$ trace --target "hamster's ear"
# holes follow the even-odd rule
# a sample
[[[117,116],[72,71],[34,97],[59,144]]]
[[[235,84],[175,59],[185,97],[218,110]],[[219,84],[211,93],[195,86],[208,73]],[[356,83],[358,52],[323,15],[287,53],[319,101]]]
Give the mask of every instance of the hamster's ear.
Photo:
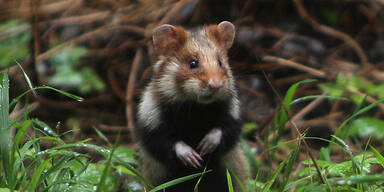
[[[227,21],[223,21],[217,25],[212,25],[207,27],[207,31],[209,38],[211,38],[218,42],[218,44],[226,49],[228,49],[232,46],[235,36],[235,27],[232,23]]]
[[[158,52],[162,55],[168,56],[172,55],[185,44],[188,35],[186,31],[181,27],[177,27],[167,24],[163,24],[155,29],[153,35],[153,41],[154,45]]]
[[[218,27],[222,37],[222,41],[223,41],[225,47],[228,49],[232,46],[235,36],[235,27],[232,23],[227,21],[224,21],[220,23],[219,22]]]

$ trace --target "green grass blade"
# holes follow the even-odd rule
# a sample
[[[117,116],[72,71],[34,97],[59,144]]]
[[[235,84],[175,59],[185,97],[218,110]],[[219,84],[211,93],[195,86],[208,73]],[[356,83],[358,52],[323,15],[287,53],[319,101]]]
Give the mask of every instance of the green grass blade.
[[[12,167],[10,164],[10,150],[9,145],[10,137],[9,118],[8,120],[9,114],[9,82],[8,75],[5,73],[1,73],[0,76],[0,153],[2,161],[2,166],[4,170],[5,176],[7,178],[0,178],[5,180],[8,186],[12,186],[11,182],[13,182],[11,177],[12,173]]]
[[[298,98],[294,100],[290,103],[292,105],[303,102],[304,101],[320,98],[322,98],[332,100],[351,101],[349,99],[344,97],[340,97],[324,95],[308,95],[310,96],[305,96]]]
[[[231,176],[227,168],[226,173],[227,178],[228,188],[229,192],[233,192],[234,191],[232,181]]]
[[[361,170],[361,169],[356,161],[350,148],[344,141],[336,136],[332,135],[333,138],[341,144],[347,152],[351,159],[353,169],[355,173],[356,174],[360,174]]]
[[[369,145],[370,148],[374,154],[376,158],[382,167],[384,168],[384,157],[380,154],[381,153],[377,151],[373,146]]]
[[[41,179],[40,179],[43,174],[43,171],[48,167],[51,162],[52,157],[45,159],[37,168],[34,172],[31,178],[31,181],[29,185],[28,190],[32,192],[33,190],[34,192],[40,183]]]
[[[185,182],[190,180],[201,176],[206,173],[210,172],[210,170],[208,170],[208,171],[200,173],[198,173],[186,176],[172,180],[168,182],[162,184],[156,187],[149,191],[150,192],[156,192],[171,186],[173,186],[177,184]]]
[[[38,86],[40,87],[35,87],[28,90],[24,92],[17,97],[13,99],[9,105],[10,111],[14,111],[13,110],[16,105],[20,100],[21,98],[27,94],[32,91],[43,89],[47,89],[52,90],[59,93],[64,95],[70,98],[81,102],[81,101],[85,100],[83,98],[66,92],[64,91],[59,90],[55,88],[48,86]]]
[[[38,87],[36,88],[43,89],[49,89],[57,92],[72,99],[76,100],[80,102],[84,100],[83,98],[69,93],[64,91],[62,91],[58,89],[48,86],[40,86],[42,87]]]
[[[270,191],[270,189],[273,184],[280,173],[285,165],[288,159],[286,159],[282,162],[281,162],[278,168],[269,180],[265,185],[263,189],[262,188],[262,192],[266,192]]]
[[[101,177],[97,187],[97,192],[105,191],[104,188],[107,176],[108,173],[112,164],[112,158],[116,148],[119,141],[120,135],[120,133],[119,133],[114,145],[112,149],[111,153],[110,153]]]
[[[334,135],[338,137],[339,137],[342,132],[344,128],[350,121],[354,119],[358,116],[368,111],[377,106],[381,103],[384,102],[384,98],[379,100],[361,109],[354,113],[353,114],[352,116],[347,119],[339,126]],[[340,138],[343,139],[345,138]]]
[[[275,114],[275,120],[274,118],[275,125],[278,129],[278,134],[276,138],[274,139],[272,144],[277,144],[280,139],[280,138],[283,133],[285,126],[286,122],[288,121],[289,115],[288,115],[291,108],[291,104],[295,93],[297,89],[300,85],[304,83],[308,83],[316,81],[317,80],[311,79],[306,79],[296,83],[289,87],[284,98],[282,102],[283,102],[279,112]]]
[[[288,111],[290,110],[291,102],[292,104],[293,97],[299,85],[303,84],[304,83],[308,83],[317,81],[314,79],[306,79],[301,81],[300,81],[296,83],[289,87],[288,91],[287,91],[285,96],[284,99],[284,104]]]
[[[353,176],[342,178],[337,178],[329,179],[330,181],[331,182],[338,185],[348,185],[366,183],[370,183],[383,182],[384,180],[384,175],[353,175]]]
[[[26,120],[28,121],[24,121],[20,126],[16,126],[18,127],[18,130],[15,137],[14,138],[14,144],[17,148],[19,145],[21,140],[25,133],[27,129],[32,123],[32,121],[30,120]]]
[[[203,173],[199,178],[194,187],[194,188],[193,192],[198,192],[199,191],[198,188],[199,187],[202,180],[206,172],[207,166],[205,166],[203,172],[201,173]]]
[[[295,149],[291,152],[287,165],[285,169],[283,180],[283,181],[280,187],[280,191],[283,191],[287,183],[288,183],[289,177],[292,171],[293,166],[296,161],[297,155],[298,155],[299,145],[297,145]]]
[[[20,63],[15,60],[16,63],[22,71],[23,74],[25,78],[30,89],[34,89],[33,88],[33,86],[31,81],[27,74],[25,72]],[[35,97],[36,95],[37,97],[37,92],[36,94],[35,90],[32,90]]]
[[[142,176],[140,172],[133,167],[128,163],[123,161],[118,157],[115,156],[114,159],[116,159],[118,163],[125,167],[126,168],[130,171],[138,178],[147,185],[151,187],[152,189],[153,185],[149,182],[148,178],[147,180],[144,176]]]
[[[302,185],[306,183],[312,179],[312,176],[308,176],[301,178],[291,182],[286,185],[285,186],[283,190],[279,190],[282,191],[287,191],[293,187]]]
[[[105,141],[107,143],[109,144],[107,145],[111,145],[111,144],[107,137],[100,131],[95,127],[93,127],[95,131],[101,139]]]
[[[243,192],[247,192],[247,190],[244,184],[243,182],[242,184],[242,182],[238,176],[232,172],[232,176],[236,179],[235,180]]]

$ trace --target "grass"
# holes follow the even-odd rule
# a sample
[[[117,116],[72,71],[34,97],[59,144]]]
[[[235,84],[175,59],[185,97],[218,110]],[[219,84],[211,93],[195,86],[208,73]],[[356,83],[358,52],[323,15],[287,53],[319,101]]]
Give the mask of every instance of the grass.
[[[137,160],[137,153],[131,149],[119,146],[118,139],[112,144],[100,131],[96,130],[97,134],[109,145],[103,146],[91,144],[89,139],[68,143],[60,138],[70,133],[60,134],[40,120],[29,117],[28,103],[25,107],[25,113],[15,119],[9,119],[9,114],[13,112],[17,103],[21,101],[28,92],[44,89],[58,92],[73,99],[80,101],[83,99],[76,96],[51,87],[34,87],[30,83],[30,89],[10,101],[8,92],[9,82],[7,73],[0,73],[0,102],[1,107],[0,114],[0,152],[1,157],[0,168],[0,192],[27,191],[41,191],[45,192],[68,191],[145,191],[153,192],[160,191],[170,186],[196,178],[204,179],[203,174],[209,174],[209,169],[205,172],[187,176],[170,181],[158,186],[153,186],[140,173],[140,164]],[[300,160],[301,146],[306,139],[322,139],[320,138],[310,138],[300,135],[295,139],[287,141],[283,139],[284,127],[289,122],[291,105],[295,105],[300,98],[294,100],[294,93],[301,84],[314,81],[308,80],[294,84],[290,87],[282,100],[283,104],[275,115],[273,126],[267,136],[273,138],[270,142],[265,143],[269,150],[265,151],[273,162],[264,162],[255,158],[255,153],[250,150],[249,145],[244,147],[250,166],[249,184],[241,184],[242,191],[260,191],[264,192],[273,191],[384,191],[384,174],[378,171],[372,173],[371,166],[381,167],[378,170],[384,170],[384,158],[379,151],[368,143],[355,155],[347,141],[347,135],[341,134],[349,129],[349,125],[352,121],[375,107],[384,100],[380,100],[369,105],[358,107],[356,111],[340,125],[338,130],[330,141],[331,145],[327,148],[322,148],[318,159]],[[238,178],[227,170],[228,191],[233,191],[233,182],[239,182]],[[290,149],[286,158],[279,163],[278,150]],[[343,158],[336,161],[331,159],[334,150],[341,150]],[[80,153],[81,149],[85,149],[91,153]],[[152,189],[144,189],[144,183]],[[94,154],[98,154],[101,158],[94,158]],[[329,99],[339,99],[334,96]],[[325,178],[324,182],[319,174]],[[28,77],[24,75],[29,83]]]

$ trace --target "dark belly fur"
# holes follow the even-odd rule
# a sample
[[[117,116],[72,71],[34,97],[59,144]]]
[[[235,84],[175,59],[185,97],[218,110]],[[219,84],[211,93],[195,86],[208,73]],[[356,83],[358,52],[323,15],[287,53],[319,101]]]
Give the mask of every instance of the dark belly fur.
[[[202,172],[206,165],[208,170],[213,170],[204,175],[199,186],[199,192],[203,192],[228,191],[226,176],[226,168],[220,164],[220,158],[234,146],[238,142],[240,134],[240,121],[232,117],[229,113],[228,103],[224,102],[218,102],[211,104],[204,104],[189,103],[166,105],[161,106],[161,126],[154,128],[141,128],[138,133],[140,141],[145,150],[165,165],[169,171],[168,178],[164,178],[164,182],[192,174]],[[215,151],[207,155],[203,156],[204,161],[202,164],[203,168],[197,169],[188,166],[184,166],[176,156],[174,149],[175,142],[182,140],[197,151],[196,147],[205,135],[211,130],[218,127],[222,128],[222,137],[221,142]],[[168,191],[183,192],[193,191],[195,184],[199,178],[180,184],[166,190]],[[153,170],[154,174],[157,170]]]

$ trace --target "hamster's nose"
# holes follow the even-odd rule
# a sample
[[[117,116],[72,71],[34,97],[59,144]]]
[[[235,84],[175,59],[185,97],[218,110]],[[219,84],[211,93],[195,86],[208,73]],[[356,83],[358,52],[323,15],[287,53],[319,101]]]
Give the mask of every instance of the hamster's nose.
[[[208,88],[209,86],[210,91],[215,92],[219,90],[224,85],[223,80],[215,79],[210,79],[208,83]]]

